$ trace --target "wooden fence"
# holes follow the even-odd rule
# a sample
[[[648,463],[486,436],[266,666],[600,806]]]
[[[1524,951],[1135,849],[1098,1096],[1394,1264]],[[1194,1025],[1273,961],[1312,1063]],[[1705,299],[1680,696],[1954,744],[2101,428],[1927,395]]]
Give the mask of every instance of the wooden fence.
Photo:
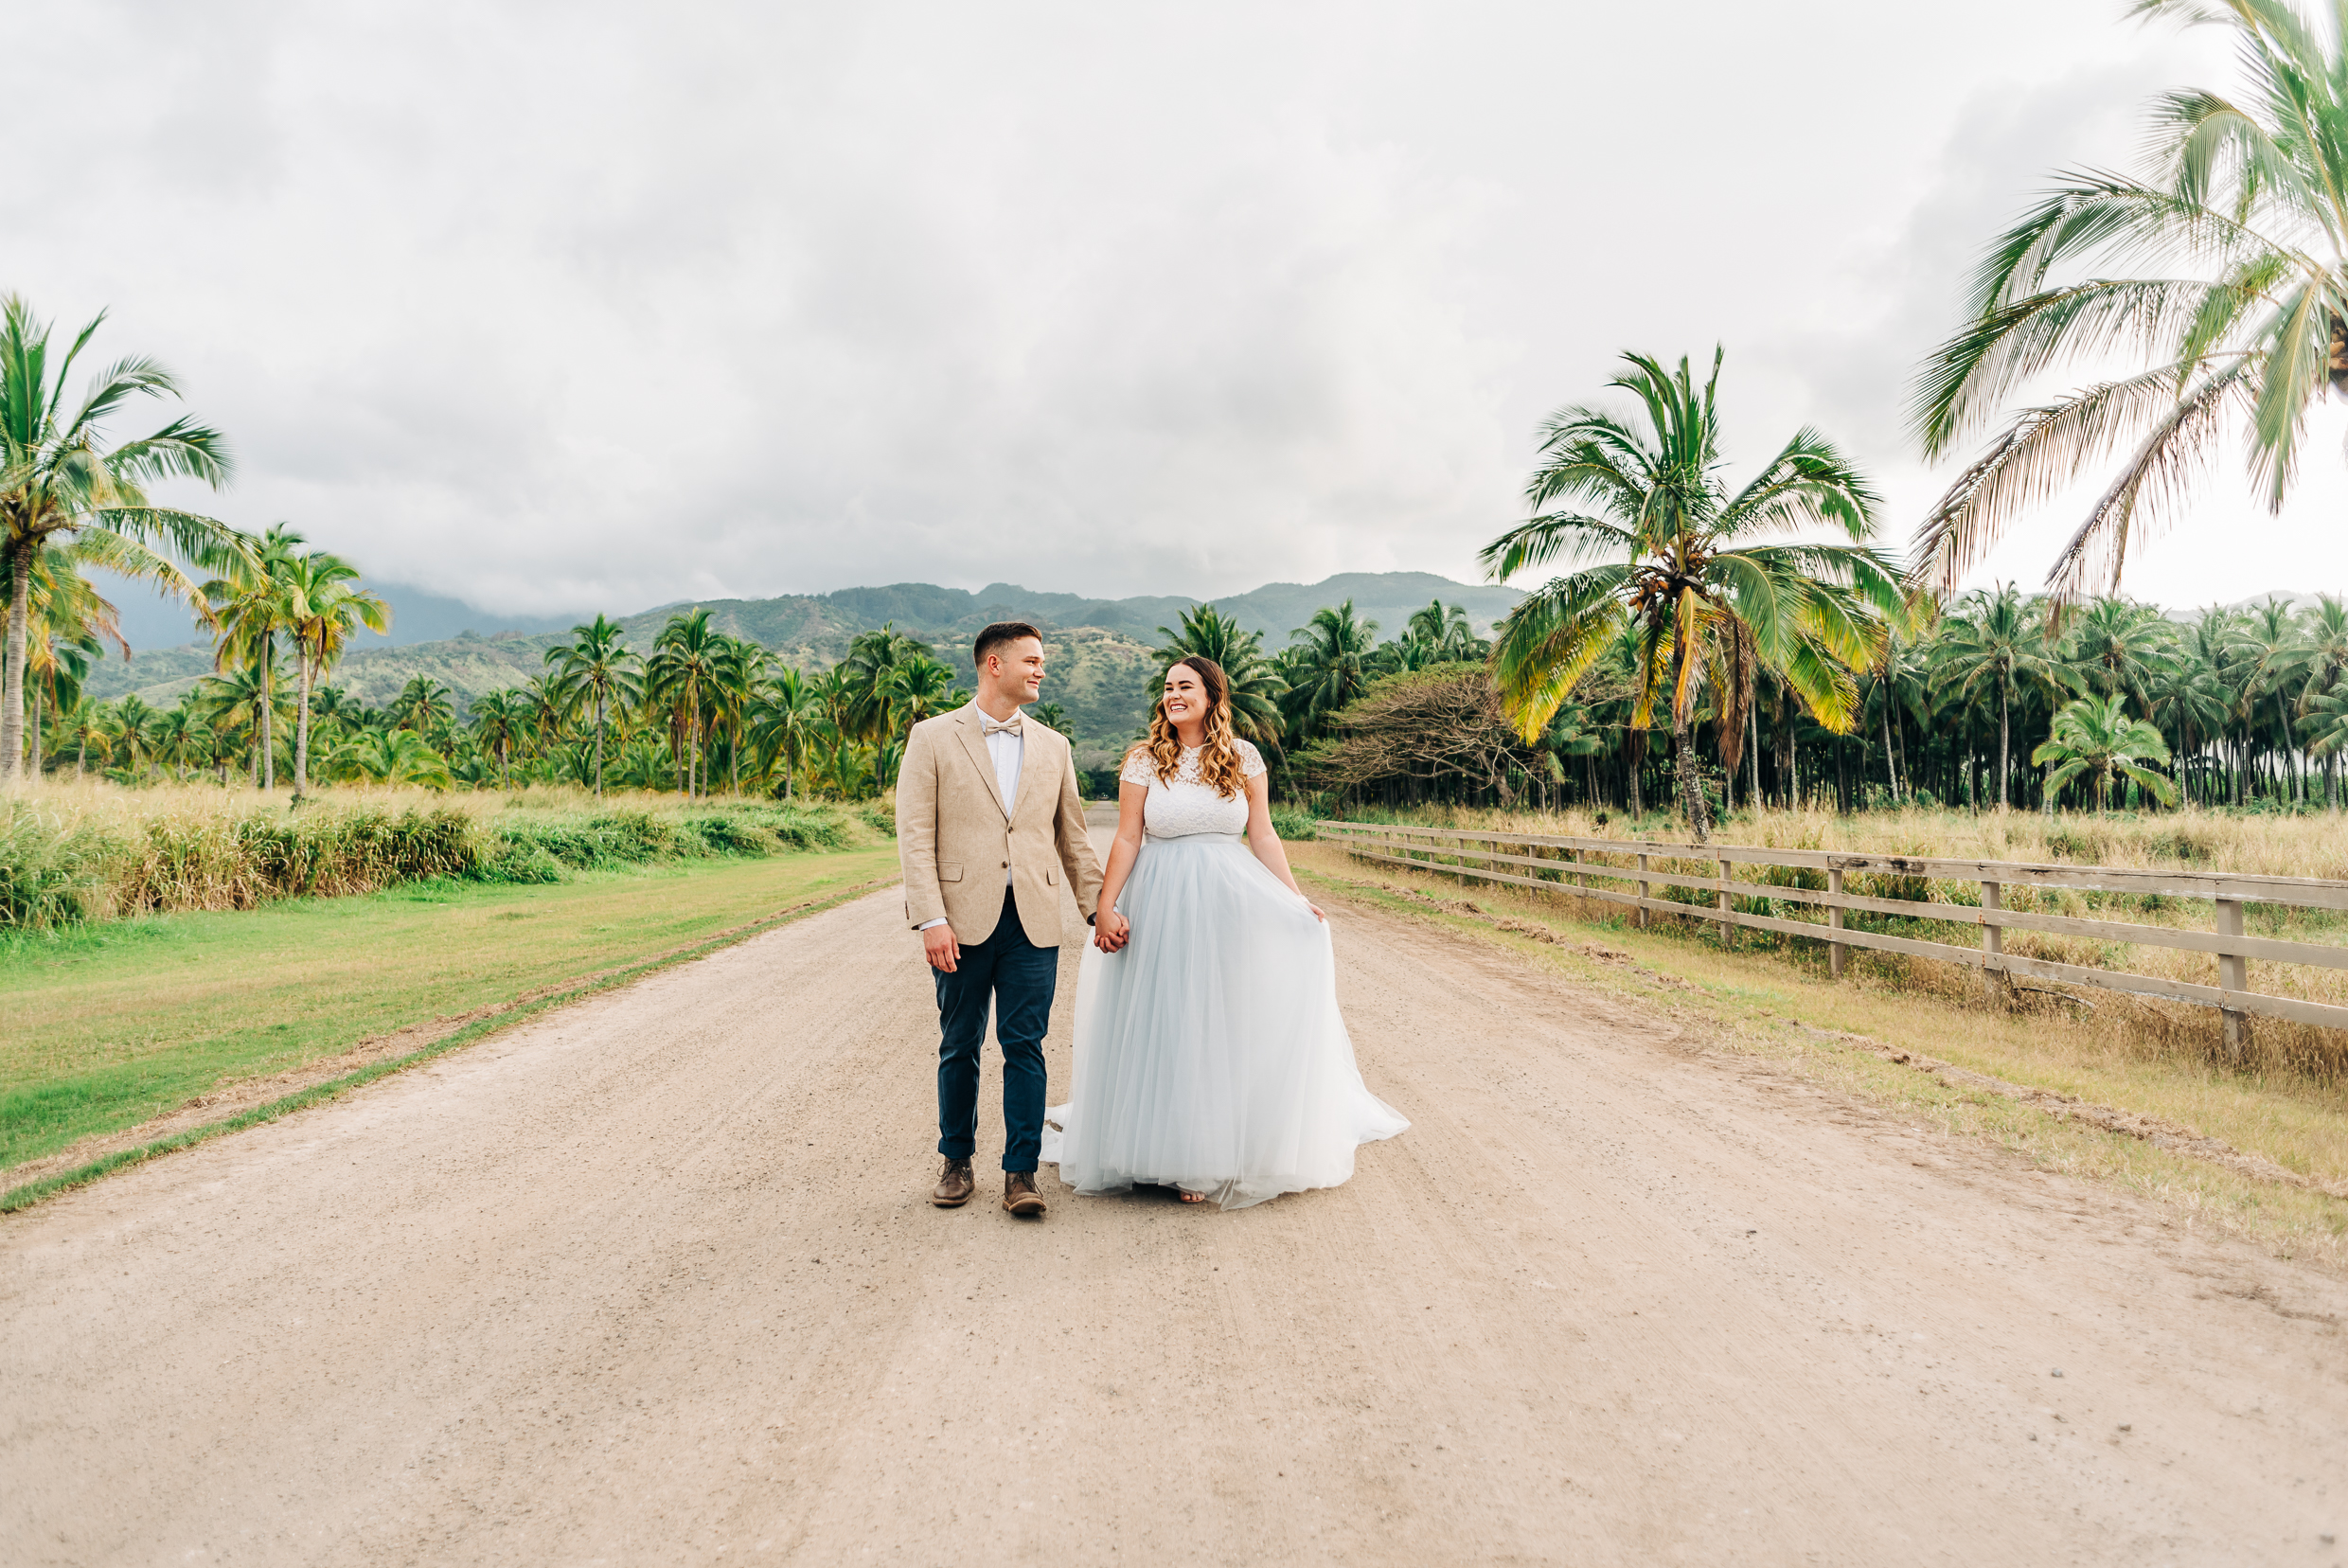
[[[2248,1042],[2250,1015],[2262,1014],[2323,1027],[2348,1029],[2348,1007],[2249,989],[2247,960],[2348,969],[2348,947],[2245,935],[2244,908],[2254,901],[2348,912],[2348,881],[1913,857],[1835,851],[1520,834],[1319,820],[1318,833],[1361,859],[1630,906],[1643,928],[1654,913],[1716,923],[1725,947],[1742,926],[1826,943],[1831,975],[1840,977],[1848,947],[1870,948],[1976,967],[1993,993],[2019,975],[2219,1008],[2229,1050],[2238,1059]],[[2007,928],[2215,954],[2219,984],[2212,986],[2010,954],[2002,950]],[[2207,932],[2004,908],[2009,887],[2043,887],[2211,901],[2215,914]],[[1974,882],[1980,889],[1979,905],[1847,894],[1844,880],[1852,873]],[[1979,927],[1978,946],[1919,939],[1846,927],[1850,910]],[[1740,864],[1801,868],[1823,872],[1823,890],[1739,880]],[[1736,898],[1822,907],[1823,924],[1737,910]],[[1657,886],[1712,893],[1712,907],[1653,896]],[[1690,874],[1689,862],[1710,864],[1712,875]]]

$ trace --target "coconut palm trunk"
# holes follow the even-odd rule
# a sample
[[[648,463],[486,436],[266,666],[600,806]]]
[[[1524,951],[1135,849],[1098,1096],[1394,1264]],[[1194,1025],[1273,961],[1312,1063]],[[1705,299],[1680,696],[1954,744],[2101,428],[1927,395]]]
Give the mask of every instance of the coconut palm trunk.
[[[296,658],[298,671],[297,720],[294,761],[293,795],[295,801],[303,800],[306,793],[312,679],[312,668],[306,651],[297,648]]]
[[[599,801],[604,795],[604,759],[606,715],[605,710],[605,694],[599,686],[596,692],[595,725],[595,791]]]
[[[2000,808],[2001,811],[2010,809],[2010,689],[2001,686],[2001,713],[1999,755]]]
[[[1681,805],[1696,844],[1707,843],[1708,814],[1700,785],[1688,717],[1681,694],[1685,690],[1686,662],[1691,653],[1685,634],[1675,639],[1671,693],[1671,712],[1674,745],[1674,766]]]
[[[13,781],[20,775],[25,753],[25,673],[27,655],[29,597],[33,549],[20,547],[13,552],[11,566],[11,592],[5,654],[5,683],[0,685],[0,782]]]

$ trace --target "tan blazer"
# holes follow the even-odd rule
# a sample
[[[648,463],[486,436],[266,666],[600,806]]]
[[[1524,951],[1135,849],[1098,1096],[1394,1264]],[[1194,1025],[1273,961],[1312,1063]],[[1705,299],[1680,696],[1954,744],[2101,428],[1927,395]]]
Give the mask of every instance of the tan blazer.
[[[1061,873],[1086,918],[1094,916],[1103,873],[1090,843],[1068,740],[1028,714],[1023,720],[1023,758],[1014,811],[1006,815],[975,704],[918,722],[910,732],[898,783],[897,820],[908,923],[915,927],[945,916],[959,943],[981,943],[993,933],[1002,916],[1006,867],[1023,930],[1036,946],[1056,947],[1061,942]]]

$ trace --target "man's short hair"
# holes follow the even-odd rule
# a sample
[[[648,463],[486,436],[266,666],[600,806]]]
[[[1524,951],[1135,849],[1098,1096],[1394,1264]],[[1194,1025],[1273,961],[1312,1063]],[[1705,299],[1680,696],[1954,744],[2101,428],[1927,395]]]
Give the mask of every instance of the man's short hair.
[[[1003,645],[1027,638],[1041,640],[1041,633],[1033,624],[1018,621],[991,623],[978,633],[974,643],[973,657],[974,668],[982,672],[989,653]]]

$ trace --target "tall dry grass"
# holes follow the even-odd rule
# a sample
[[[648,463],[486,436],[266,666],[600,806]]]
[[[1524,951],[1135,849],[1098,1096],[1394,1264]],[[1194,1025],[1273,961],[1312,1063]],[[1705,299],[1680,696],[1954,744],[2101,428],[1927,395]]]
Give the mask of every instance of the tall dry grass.
[[[839,847],[874,837],[878,824],[837,809],[772,802],[681,802],[674,796],[615,793],[599,802],[585,790],[535,788],[510,793],[438,793],[418,789],[334,789],[294,808],[287,795],[198,784],[131,788],[89,782],[41,785],[0,798],[0,928],[33,929],[148,913],[249,908],[284,898],[346,896],[434,878],[515,882],[553,882],[577,870],[696,857]]]
[[[1843,816],[1823,811],[1741,811],[1712,834],[1715,844],[1958,859],[2229,872],[2348,880],[2348,815],[2268,816],[2191,811],[2103,816],[1907,811]],[[2335,1085],[2348,1079],[2348,1033],[2259,1017],[2244,1061],[2232,1060],[2215,1010],[2091,989],[2024,983],[2010,1003],[2099,1036],[2113,1052],[2203,1062],[2213,1071],[2272,1073]],[[2008,929],[2003,949],[2014,955],[2206,985],[2219,983],[2214,954]],[[1669,820],[1652,815],[1640,824],[1584,811],[1540,812],[1430,809],[1363,817],[1479,830],[1685,843],[1687,835]],[[2212,930],[2214,907],[2204,900],[2008,885],[2002,890],[2008,909],[2200,931]],[[1966,1006],[1985,1006],[1979,974],[1966,966],[1851,948],[1853,973]],[[2348,970],[2255,960],[2249,965],[2249,989],[2348,1007]],[[2348,917],[2331,912],[2253,902],[2245,912],[2250,934],[2348,946]],[[1976,881],[1886,874],[1851,874],[1845,890],[1864,896],[1979,907]],[[1845,918],[1854,927],[1970,947],[1979,928],[1854,912]],[[1735,940],[1749,952],[1823,971],[1823,944],[1770,933],[1740,930]],[[1754,868],[1739,872],[1740,880],[1820,891],[1825,876],[1803,867]],[[1824,925],[1824,910],[1788,900],[1737,900],[1746,912]],[[1660,889],[1661,897],[1709,907],[1714,895],[1693,889]],[[1690,940],[1714,940],[1717,926],[1692,916],[1683,932]],[[1573,900],[1578,916],[1604,920],[1611,908],[1597,900]],[[1655,862],[1695,877],[1714,874],[1710,862]]]

